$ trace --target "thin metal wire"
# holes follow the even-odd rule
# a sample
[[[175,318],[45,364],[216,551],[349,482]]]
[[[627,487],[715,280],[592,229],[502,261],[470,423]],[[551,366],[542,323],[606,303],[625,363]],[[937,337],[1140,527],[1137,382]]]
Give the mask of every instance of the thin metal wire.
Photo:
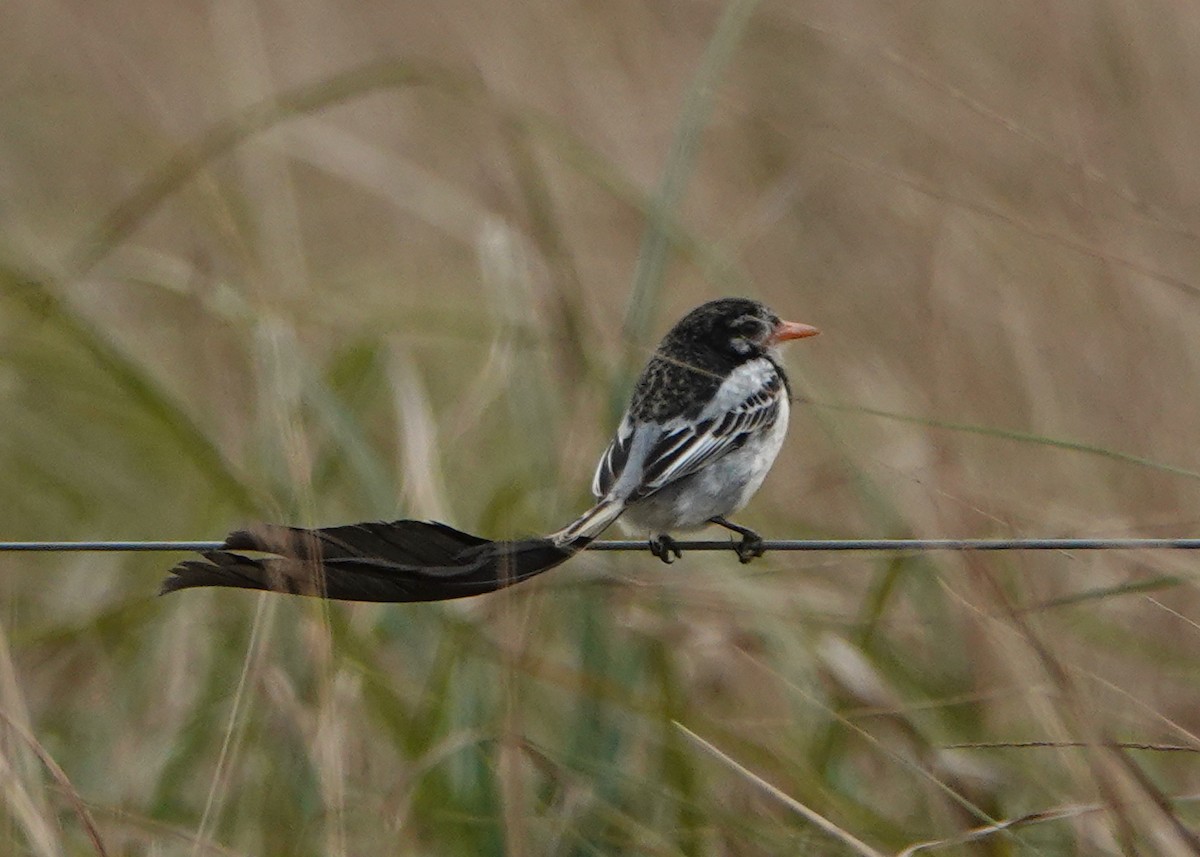
[[[221,549],[223,542],[216,541],[117,541],[24,541],[0,542],[0,552],[163,552],[167,551],[198,552]]]
[[[1046,550],[1124,550],[1169,549],[1200,550],[1200,538],[1159,539],[1153,538],[1102,539],[1098,538],[1030,538],[1026,539],[823,539],[801,540],[763,540],[762,547],[767,551],[860,551],[883,552],[961,551]],[[737,542],[716,540],[709,541],[677,542],[681,550],[730,550]],[[588,550],[632,550],[647,549],[647,541],[605,541],[592,544]]]
[[[847,539],[763,540],[762,547],[767,551],[845,552],[1002,551],[1011,550],[1034,551],[1109,550],[1200,550],[1200,538],[1015,538],[1011,539]],[[0,543],[0,552],[199,552],[222,549],[221,541],[13,541]],[[646,541],[624,540],[594,542],[588,549],[600,551],[636,551],[649,549]],[[706,551],[729,550],[737,544],[731,540],[677,541],[682,551]]]

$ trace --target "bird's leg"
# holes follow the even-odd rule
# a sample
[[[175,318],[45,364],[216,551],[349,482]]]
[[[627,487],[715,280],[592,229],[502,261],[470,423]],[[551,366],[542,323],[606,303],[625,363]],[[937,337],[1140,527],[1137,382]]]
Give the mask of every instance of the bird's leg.
[[[753,559],[764,555],[763,539],[758,533],[750,529],[734,523],[721,516],[717,516],[709,519],[710,523],[719,525],[739,534],[744,538],[734,547],[741,563],[748,563]]]
[[[682,552],[677,542],[667,534],[663,533],[649,538],[649,546],[650,552],[666,564],[671,564],[675,558],[681,558]]]

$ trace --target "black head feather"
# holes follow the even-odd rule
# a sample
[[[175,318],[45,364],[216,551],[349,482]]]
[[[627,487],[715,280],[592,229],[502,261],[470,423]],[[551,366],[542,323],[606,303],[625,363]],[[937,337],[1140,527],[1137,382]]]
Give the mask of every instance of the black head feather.
[[[668,332],[663,341],[663,348],[686,347],[706,347],[740,362],[762,355],[769,347],[768,338],[781,319],[762,303],[747,298],[723,298],[705,303],[691,311]]]
[[[731,371],[746,361],[765,356],[773,360],[769,338],[780,318],[763,304],[747,298],[723,298],[708,302],[692,310],[667,333],[637,382],[630,408],[631,415],[638,420],[663,420],[676,416],[695,417]]]

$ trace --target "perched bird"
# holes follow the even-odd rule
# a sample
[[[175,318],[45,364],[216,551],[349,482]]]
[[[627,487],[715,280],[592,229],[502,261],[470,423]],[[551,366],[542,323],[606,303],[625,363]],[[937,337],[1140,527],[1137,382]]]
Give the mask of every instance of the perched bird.
[[[582,550],[618,519],[648,536],[651,551],[665,563],[682,555],[670,533],[716,523],[743,536],[735,548],[742,563],[762,554],[762,540],[756,532],[727,520],[759,489],[780,449],[788,425],[790,387],[776,348],[781,342],[817,335],[816,327],[782,320],[763,304],[742,297],[710,301],[691,311],[666,334],[637,381],[629,406],[596,469],[591,488],[598,502],[568,526],[547,536],[513,541],[489,541],[439,523],[405,520],[305,529],[265,525],[229,534],[221,550],[203,552],[204,560],[187,560],[174,567],[161,592],[200,586],[229,586],[360,601],[430,601],[490,592],[549,570]],[[237,550],[274,554],[265,558],[246,557]]]

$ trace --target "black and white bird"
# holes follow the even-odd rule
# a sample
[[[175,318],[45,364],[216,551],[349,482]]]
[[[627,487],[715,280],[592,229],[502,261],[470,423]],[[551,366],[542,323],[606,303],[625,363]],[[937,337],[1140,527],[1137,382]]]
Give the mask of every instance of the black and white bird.
[[[591,488],[598,504],[573,523],[551,537],[558,543],[569,543],[579,536],[595,537],[619,517],[650,536],[652,553],[667,562],[680,553],[669,534],[714,523],[743,535],[738,551],[743,562],[761,553],[758,535],[725,519],[742,508],[762,484],[781,447],[788,423],[790,388],[775,347],[783,341],[816,335],[816,327],[782,320],[764,305],[747,299],[729,298],[708,302],[686,315],[664,338],[638,380],[630,404],[596,470]]]
[[[439,523],[405,520],[305,529],[265,525],[229,534],[221,549],[176,565],[161,592],[199,586],[228,586],[361,601],[432,601],[478,594],[516,583],[557,566],[586,547],[618,519],[649,538],[651,551],[666,563],[682,555],[671,533],[717,524],[742,535],[735,551],[743,563],[763,553],[759,534],[728,520],[761,486],[781,447],[789,419],[790,386],[776,347],[781,343],[818,334],[813,326],[783,320],[760,302],[742,298],[726,298],[708,302],[691,311],[666,334],[637,381],[629,406],[596,469],[592,486],[597,503],[569,525],[548,536],[511,541],[489,541]],[[264,558],[246,557],[239,550],[272,554]]]

